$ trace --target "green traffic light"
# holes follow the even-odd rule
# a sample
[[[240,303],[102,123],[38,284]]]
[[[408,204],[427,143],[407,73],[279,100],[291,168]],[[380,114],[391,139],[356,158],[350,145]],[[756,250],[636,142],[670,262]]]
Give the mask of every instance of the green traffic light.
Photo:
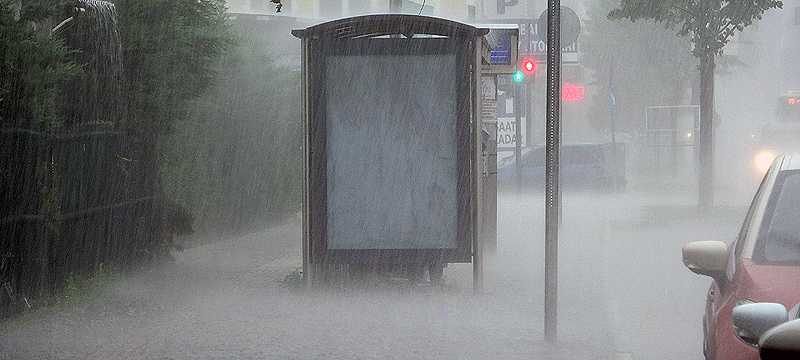
[[[525,78],[525,76],[523,72],[519,70],[517,70],[513,73],[512,78],[513,82],[516,83],[520,83],[524,82]]]

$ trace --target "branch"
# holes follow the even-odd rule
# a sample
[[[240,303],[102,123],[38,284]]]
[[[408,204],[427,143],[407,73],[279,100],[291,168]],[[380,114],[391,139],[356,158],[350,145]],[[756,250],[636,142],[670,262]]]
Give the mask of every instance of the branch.
[[[672,8],[676,9],[681,11],[687,15],[695,19],[699,18],[695,14],[691,12],[687,9],[680,7],[676,5],[672,5]]]

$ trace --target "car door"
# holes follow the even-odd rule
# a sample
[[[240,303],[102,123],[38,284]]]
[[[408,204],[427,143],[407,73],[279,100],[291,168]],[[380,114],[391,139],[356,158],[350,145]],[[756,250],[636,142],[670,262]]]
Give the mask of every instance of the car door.
[[[706,309],[703,323],[704,337],[704,354],[709,358],[713,358],[714,346],[713,338],[711,335],[716,333],[719,311],[733,299],[737,284],[734,283],[737,265],[741,258],[741,254],[749,238],[748,235],[752,230],[759,205],[763,201],[765,197],[772,179],[777,171],[777,161],[764,176],[748,209],[747,213],[736,238],[730,245],[730,253],[728,263],[728,269],[726,273],[726,284],[721,284],[714,279],[708,291],[706,299]]]

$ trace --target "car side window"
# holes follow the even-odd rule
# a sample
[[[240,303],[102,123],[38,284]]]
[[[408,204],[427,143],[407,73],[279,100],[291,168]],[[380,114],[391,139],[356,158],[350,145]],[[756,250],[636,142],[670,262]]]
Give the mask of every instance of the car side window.
[[[800,214],[800,170],[782,171],[772,192],[776,195],[771,198],[764,216],[765,220],[759,230],[758,239],[754,253],[753,259],[759,263],[797,263],[800,259],[798,248],[800,244],[800,237],[798,237],[798,224],[797,220]]]
[[[736,240],[735,249],[735,254],[734,256],[738,258],[744,246],[745,240],[751,227],[751,223],[756,209],[763,195],[767,180],[770,174],[774,170],[770,169],[764,176],[752,201],[749,207],[745,218],[743,222]]]
[[[774,164],[763,177],[750,205],[737,237],[732,245],[733,249],[729,254],[728,264],[726,272],[728,279],[733,279],[736,271],[736,260],[740,258],[749,233],[754,215],[764,193],[768,179],[774,170]]]

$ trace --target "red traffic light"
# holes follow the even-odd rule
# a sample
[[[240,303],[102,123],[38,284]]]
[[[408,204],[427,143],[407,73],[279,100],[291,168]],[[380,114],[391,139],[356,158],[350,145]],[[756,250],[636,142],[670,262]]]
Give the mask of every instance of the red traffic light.
[[[521,59],[519,67],[526,77],[534,75],[538,67],[536,60],[533,56],[526,56]]]
[[[790,97],[787,99],[787,103],[790,105],[796,105],[800,104],[800,99],[792,97]]]

